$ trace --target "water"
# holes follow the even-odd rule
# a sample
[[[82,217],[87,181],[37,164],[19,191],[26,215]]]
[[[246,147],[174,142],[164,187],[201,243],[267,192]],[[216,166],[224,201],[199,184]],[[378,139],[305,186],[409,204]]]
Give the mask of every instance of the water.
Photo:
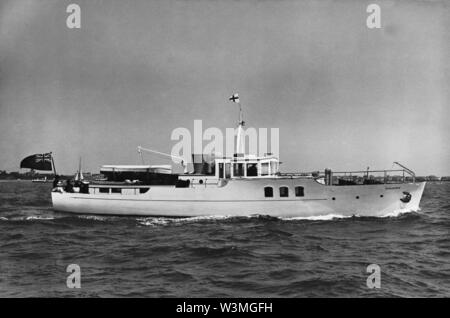
[[[314,296],[321,297],[425,297],[450,296],[450,183],[426,185],[420,212],[385,218],[335,218],[328,220],[283,220],[264,217],[242,218],[187,218],[183,219],[91,216],[70,215],[51,211],[50,184],[35,184],[23,182],[0,182],[0,297],[63,297],[67,296],[84,297],[306,297]],[[81,268],[81,289],[68,289],[66,284],[68,264],[78,264]],[[378,264],[381,268],[381,289],[369,289],[366,284],[368,264]]]

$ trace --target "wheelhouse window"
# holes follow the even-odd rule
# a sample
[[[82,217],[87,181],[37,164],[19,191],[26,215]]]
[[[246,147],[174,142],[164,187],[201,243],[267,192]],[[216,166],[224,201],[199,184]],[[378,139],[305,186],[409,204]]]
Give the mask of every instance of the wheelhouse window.
[[[251,163],[247,164],[247,177],[253,177],[258,176],[258,172],[257,165],[256,163]]]
[[[225,166],[225,178],[231,178],[231,163],[226,163]]]
[[[298,187],[295,187],[295,193],[296,197],[303,197],[304,195],[304,187],[300,186],[296,186]]]
[[[235,163],[233,166],[233,173],[234,177],[243,177],[244,175],[244,167],[243,163]]]
[[[122,189],[120,188],[111,188],[111,192],[116,194],[120,194],[122,193]]]
[[[261,176],[265,176],[269,175],[269,163],[267,162],[265,163],[261,163]]]
[[[280,197],[288,197],[289,195],[289,191],[288,187],[282,186],[284,187],[280,187],[279,189],[280,195]]]
[[[271,174],[275,174],[278,173],[278,166],[277,162],[273,161],[270,162],[271,168]]]
[[[264,193],[265,197],[273,197],[273,188],[269,186],[264,188]]]

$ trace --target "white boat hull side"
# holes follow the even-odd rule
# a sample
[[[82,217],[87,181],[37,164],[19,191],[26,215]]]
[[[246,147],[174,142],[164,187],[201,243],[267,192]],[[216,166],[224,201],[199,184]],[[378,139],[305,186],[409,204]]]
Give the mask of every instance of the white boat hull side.
[[[86,214],[111,215],[160,216],[186,217],[191,216],[248,216],[256,214],[290,218],[297,217],[309,217],[330,215],[351,216],[355,215],[364,216],[384,216],[419,210],[419,204],[426,183],[360,185],[344,186],[325,186],[310,179],[258,179],[256,180],[233,180],[223,187],[219,187],[215,185],[198,185],[187,188],[178,188],[167,186],[152,186],[147,193],[134,195],[112,194],[87,194],[59,192],[52,192],[53,208],[58,211]],[[264,188],[267,184],[274,187],[274,198],[264,198]],[[285,198],[278,195],[278,186],[289,186],[289,197]],[[305,186],[305,197],[295,197],[294,186]],[[404,190],[411,194],[411,201],[405,204],[399,199],[403,197]]]

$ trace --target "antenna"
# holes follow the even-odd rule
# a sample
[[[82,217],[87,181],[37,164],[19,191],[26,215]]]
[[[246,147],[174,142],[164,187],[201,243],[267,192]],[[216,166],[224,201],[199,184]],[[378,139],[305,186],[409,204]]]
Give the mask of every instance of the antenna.
[[[145,164],[142,152],[141,146],[138,146],[137,150],[140,156],[142,164],[145,165]]]

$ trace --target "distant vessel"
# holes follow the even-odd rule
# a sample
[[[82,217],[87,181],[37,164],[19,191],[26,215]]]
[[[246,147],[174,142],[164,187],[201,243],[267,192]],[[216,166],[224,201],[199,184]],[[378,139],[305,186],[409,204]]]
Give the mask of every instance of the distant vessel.
[[[102,167],[101,172],[108,181],[101,184],[90,183],[86,191],[67,192],[62,186],[54,188],[51,195],[54,209],[59,211],[89,214],[98,214],[183,217],[188,216],[237,216],[266,215],[276,217],[309,217],[329,215],[352,216],[383,216],[392,214],[419,210],[419,205],[426,182],[415,183],[415,172],[396,162],[401,169],[393,170],[334,172],[327,168],[323,173],[280,173],[279,168],[279,159],[271,154],[260,156],[243,154],[239,150],[239,142],[244,124],[240,106],[240,119],[238,129],[236,152],[233,157],[194,155],[194,173],[173,174],[170,166],[130,165],[107,165]],[[401,173],[401,180],[389,178],[388,173]],[[383,173],[381,179],[372,178],[372,173]],[[138,146],[138,152],[147,149]]]
[[[53,179],[49,179],[46,177],[42,178],[36,178],[31,180],[32,182],[37,183],[49,183],[53,182]]]
[[[74,180],[77,181],[83,181],[84,179],[83,172],[82,174],[81,160],[81,156],[79,159],[79,165],[78,170],[74,177]]]

